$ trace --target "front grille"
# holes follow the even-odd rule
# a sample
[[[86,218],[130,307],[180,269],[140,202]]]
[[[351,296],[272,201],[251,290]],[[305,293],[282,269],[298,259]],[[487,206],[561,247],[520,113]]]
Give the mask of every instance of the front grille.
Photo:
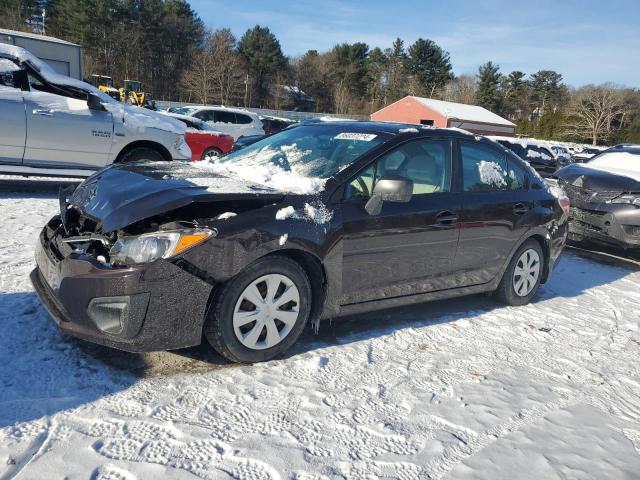
[[[624,193],[620,191],[607,191],[586,189],[561,181],[560,184],[572,202],[573,203],[579,202],[584,203],[602,203],[610,201],[618,197]]]

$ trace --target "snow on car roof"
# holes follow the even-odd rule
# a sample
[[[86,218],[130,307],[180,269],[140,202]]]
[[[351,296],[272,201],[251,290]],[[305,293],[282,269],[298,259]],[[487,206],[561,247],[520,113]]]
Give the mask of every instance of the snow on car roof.
[[[479,106],[458,103],[413,96],[412,98],[425,106],[450,119],[469,120],[486,123],[509,126],[515,126],[515,124],[484,108]]]

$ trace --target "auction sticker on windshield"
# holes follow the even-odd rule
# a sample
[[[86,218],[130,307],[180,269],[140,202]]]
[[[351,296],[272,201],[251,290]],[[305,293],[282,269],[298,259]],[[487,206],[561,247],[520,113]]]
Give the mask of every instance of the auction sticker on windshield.
[[[366,141],[371,141],[378,136],[374,134],[356,133],[343,132],[333,137],[338,140],[345,140]]]

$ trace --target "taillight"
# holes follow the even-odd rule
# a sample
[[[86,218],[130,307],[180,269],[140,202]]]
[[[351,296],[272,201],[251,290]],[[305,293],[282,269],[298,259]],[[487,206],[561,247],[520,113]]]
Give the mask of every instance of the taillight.
[[[559,204],[563,211],[566,216],[568,217],[570,213],[570,201],[568,197],[563,195],[558,198],[558,200]]]

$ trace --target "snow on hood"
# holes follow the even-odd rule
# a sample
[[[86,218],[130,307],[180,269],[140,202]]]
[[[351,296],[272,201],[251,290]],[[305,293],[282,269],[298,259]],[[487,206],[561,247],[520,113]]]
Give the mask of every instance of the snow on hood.
[[[128,128],[132,128],[142,132],[147,128],[154,128],[171,132],[180,135],[185,133],[186,129],[183,123],[177,121],[153,111],[135,106],[122,104],[86,82],[57,73],[45,62],[23,48],[11,45],[0,44],[0,53],[15,58],[19,61],[26,63],[35,69],[50,83],[64,87],[73,87],[98,96],[106,110],[113,114],[117,118],[124,118],[124,122]]]
[[[195,166],[219,175],[230,176],[261,185],[266,186],[279,191],[300,194],[311,194],[316,193],[323,189],[326,181],[325,179],[304,176],[294,171],[284,170],[281,166],[273,164],[242,165],[234,162],[217,159],[209,162],[205,161],[197,162]],[[293,158],[297,156],[306,155],[308,151],[302,151],[295,145],[283,146],[277,151],[268,146],[258,152],[259,156],[271,157],[277,154],[284,154],[293,164]]]
[[[602,154],[593,160],[585,163],[581,166],[591,169],[608,172],[613,174],[630,178],[636,181],[640,181],[640,155],[627,152],[612,152]]]

